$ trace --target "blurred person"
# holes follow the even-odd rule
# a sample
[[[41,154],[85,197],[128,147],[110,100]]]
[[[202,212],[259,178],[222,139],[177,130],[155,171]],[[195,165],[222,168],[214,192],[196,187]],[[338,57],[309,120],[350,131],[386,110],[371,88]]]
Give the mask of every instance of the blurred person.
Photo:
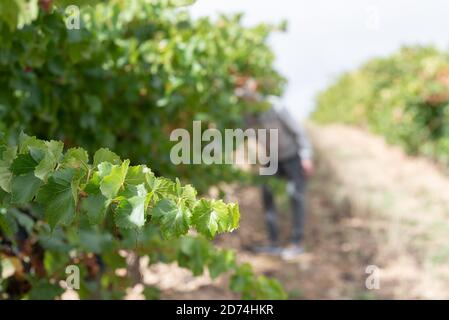
[[[278,214],[275,204],[273,192],[268,184],[262,185],[262,197],[265,211],[267,228],[270,244],[254,248],[257,253],[279,254],[286,260],[292,259],[304,252],[303,244],[305,209],[305,195],[306,177],[312,175],[314,168],[312,158],[313,154],[311,144],[305,132],[286,108],[277,102],[271,102],[268,110],[264,112],[247,116],[247,127],[255,127],[268,130],[277,128],[278,134],[278,169],[276,175],[287,181],[287,189],[290,199],[293,218],[290,244],[284,248],[279,246],[279,237]],[[248,101],[261,101],[256,80],[250,79],[237,89],[237,95]]]

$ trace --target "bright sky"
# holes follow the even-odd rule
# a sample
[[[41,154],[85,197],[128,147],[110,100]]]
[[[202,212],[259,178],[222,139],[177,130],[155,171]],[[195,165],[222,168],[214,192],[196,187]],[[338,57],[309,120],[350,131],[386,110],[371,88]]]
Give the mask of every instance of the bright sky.
[[[288,78],[289,82],[284,101],[298,117],[303,118],[313,109],[315,95],[342,72],[353,69],[371,57],[392,53],[405,44],[432,44],[443,49],[449,49],[449,0],[316,0],[312,1],[298,0],[198,0],[191,9],[194,16],[214,16],[219,12],[245,12],[245,23],[251,25],[260,22],[279,22],[286,18],[289,24],[288,32],[276,34],[270,39],[277,56],[276,66],[280,72]]]

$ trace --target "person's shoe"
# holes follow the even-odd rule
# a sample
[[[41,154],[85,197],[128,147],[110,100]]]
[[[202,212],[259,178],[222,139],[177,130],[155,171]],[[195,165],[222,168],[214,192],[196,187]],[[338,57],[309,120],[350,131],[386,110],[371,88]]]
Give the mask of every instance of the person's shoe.
[[[281,253],[281,258],[287,261],[291,261],[294,260],[304,253],[304,250],[303,246],[297,244],[293,244],[283,249]]]
[[[253,251],[258,254],[277,255],[281,254],[282,250],[282,248],[274,245],[263,245],[261,246],[256,246],[252,248],[252,252]]]

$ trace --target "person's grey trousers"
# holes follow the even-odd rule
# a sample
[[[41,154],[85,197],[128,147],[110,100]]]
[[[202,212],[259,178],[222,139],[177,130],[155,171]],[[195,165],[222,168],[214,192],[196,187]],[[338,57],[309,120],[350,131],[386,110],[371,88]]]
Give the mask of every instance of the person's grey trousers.
[[[286,160],[279,161],[277,175],[287,180],[288,182],[287,191],[289,194],[293,219],[291,239],[292,243],[298,244],[303,240],[304,227],[305,205],[305,199],[304,195],[305,191],[305,175],[302,168],[299,155]],[[278,215],[275,204],[273,193],[269,186],[265,185],[262,188],[262,193],[263,201],[266,213],[266,220],[269,237],[272,244],[277,244],[279,239]]]

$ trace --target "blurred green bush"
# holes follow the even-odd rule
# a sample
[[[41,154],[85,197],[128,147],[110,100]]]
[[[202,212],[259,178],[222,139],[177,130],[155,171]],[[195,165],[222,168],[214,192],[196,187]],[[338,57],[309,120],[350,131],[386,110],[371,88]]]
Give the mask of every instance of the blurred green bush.
[[[321,123],[340,122],[359,126],[386,137],[388,142],[401,145],[409,154],[420,154],[436,160],[446,165],[449,165],[449,54],[430,47],[424,47],[417,46],[403,48],[398,52],[389,57],[373,59],[365,64],[355,71],[344,74],[331,86],[318,95],[316,109],[312,116],[314,120]]]
[[[30,7],[38,1],[30,1],[26,10],[18,6],[6,6],[0,16],[0,131],[6,132],[11,143],[16,143],[21,130],[44,139],[56,139],[64,141],[67,146],[84,146],[90,153],[101,147],[109,147],[135,163],[149,163],[156,173],[169,177],[179,177],[190,181],[201,190],[218,181],[228,181],[236,175],[230,166],[173,166],[169,160],[170,150],[174,143],[169,141],[170,132],[176,128],[191,129],[193,120],[201,120],[204,127],[213,126],[219,129],[240,127],[244,113],[261,107],[246,104],[235,95],[235,87],[242,77],[252,76],[260,83],[264,94],[281,95],[285,80],[273,69],[274,55],[266,40],[271,33],[283,27],[263,24],[253,27],[243,27],[241,15],[222,16],[214,20],[208,18],[192,19],[185,8],[177,6],[178,1],[158,0],[108,1],[104,4],[81,7],[81,29],[68,30],[65,23],[65,0],[54,0],[57,9],[30,14]],[[69,4],[81,4],[86,1],[75,0]]]

